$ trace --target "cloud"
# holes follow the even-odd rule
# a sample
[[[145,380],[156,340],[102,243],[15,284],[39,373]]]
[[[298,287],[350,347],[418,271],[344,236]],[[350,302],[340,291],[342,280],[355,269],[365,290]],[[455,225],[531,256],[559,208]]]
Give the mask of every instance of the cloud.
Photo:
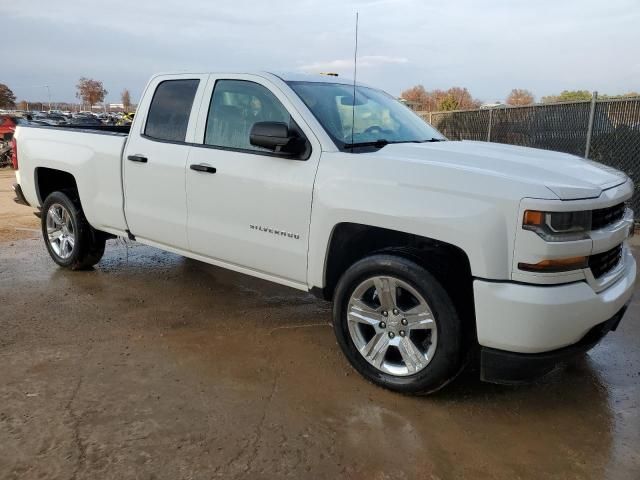
[[[300,66],[298,70],[311,72],[324,71],[345,70],[349,70],[353,68],[353,59],[338,59],[330,61],[317,62]],[[366,68],[377,67],[389,64],[403,64],[408,63],[408,59],[404,57],[396,57],[377,55],[370,55],[366,56],[358,57],[358,68]]]
[[[9,85],[20,99],[42,100],[44,89],[32,85],[50,85],[54,100],[74,100],[76,82],[81,75],[102,80],[110,93],[109,100],[117,100],[125,87],[136,97],[154,72],[177,70],[210,71],[298,70],[311,73],[333,71],[349,78],[353,73],[353,50],[355,13],[359,11],[359,80],[396,94],[413,85],[422,84],[429,89],[446,89],[454,85],[467,87],[475,97],[493,101],[504,96],[514,87],[531,89],[538,97],[568,89],[587,89],[612,94],[638,89],[640,46],[638,39],[640,0],[567,0],[508,1],[504,0],[458,0],[445,6],[422,0],[279,0],[190,0],[179,2],[168,0],[112,0],[100,3],[99,12],[84,0],[67,0],[53,4],[50,0],[0,0],[6,49],[11,52],[10,68],[3,69],[1,81]]]

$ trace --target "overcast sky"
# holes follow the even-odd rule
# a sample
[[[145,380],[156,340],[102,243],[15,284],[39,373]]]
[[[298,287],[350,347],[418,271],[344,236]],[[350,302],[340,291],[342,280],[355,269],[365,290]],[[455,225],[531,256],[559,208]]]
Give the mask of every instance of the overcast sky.
[[[0,0],[3,46],[0,82],[10,85],[19,100],[47,99],[45,85],[49,85],[54,100],[73,101],[78,77],[85,76],[102,80],[109,93],[108,102],[119,102],[122,89],[129,88],[136,102],[147,80],[154,72],[191,69],[206,70],[278,70],[335,71],[351,78],[355,12],[360,11],[359,60],[358,80],[383,88],[393,94],[418,83],[429,89],[463,85],[484,102],[504,99],[512,87],[531,89],[537,98],[566,89],[589,89],[611,94],[640,89],[640,0],[461,0],[457,1],[429,0],[214,0],[93,1],[79,0]]]

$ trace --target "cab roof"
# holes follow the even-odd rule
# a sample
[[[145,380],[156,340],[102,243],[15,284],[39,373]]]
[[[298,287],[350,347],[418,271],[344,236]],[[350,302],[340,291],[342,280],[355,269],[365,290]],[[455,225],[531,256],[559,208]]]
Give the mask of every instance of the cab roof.
[[[217,75],[224,74],[240,74],[265,76],[265,75],[277,77],[286,82],[308,82],[336,84],[353,85],[353,79],[347,77],[343,77],[327,74],[308,73],[292,71],[261,71],[239,70],[197,71],[184,70],[180,71],[167,71],[154,74],[152,78],[172,75],[207,74],[213,74]],[[357,81],[358,86],[370,87],[371,86]]]
[[[286,82],[293,81],[308,82],[325,83],[340,84],[353,85],[353,79],[327,74],[318,74],[298,72],[277,72],[265,72],[276,76]],[[361,85],[359,81],[357,84]]]

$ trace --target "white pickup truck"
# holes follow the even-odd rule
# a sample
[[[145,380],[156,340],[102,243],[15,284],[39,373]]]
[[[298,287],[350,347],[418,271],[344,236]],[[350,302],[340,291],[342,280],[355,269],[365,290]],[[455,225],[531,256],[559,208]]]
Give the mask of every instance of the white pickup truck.
[[[355,369],[372,382],[403,393],[430,393],[442,387],[457,375],[469,359],[479,359],[481,379],[514,384],[545,373],[564,359],[587,350],[618,325],[632,294],[637,266],[625,240],[633,232],[633,213],[625,206],[633,191],[632,181],[623,173],[568,154],[482,142],[449,141],[398,101],[379,90],[330,76],[254,74],[183,73],[155,75],[148,83],[130,130],[19,126],[15,135],[16,194],[19,201],[39,209],[45,245],[56,264],[74,270],[89,268],[101,260],[108,237],[120,236],[192,258],[312,293],[334,302],[333,323],[339,345]]]

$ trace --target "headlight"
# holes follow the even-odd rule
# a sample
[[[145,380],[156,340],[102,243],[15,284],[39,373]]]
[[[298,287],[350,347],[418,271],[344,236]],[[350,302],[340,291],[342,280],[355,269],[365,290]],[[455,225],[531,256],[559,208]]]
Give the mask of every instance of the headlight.
[[[587,211],[567,212],[545,212],[533,210],[527,210],[524,215],[523,222],[523,228],[535,232],[546,241],[551,242],[573,241],[589,238],[588,233],[591,229],[592,212],[588,210]]]

